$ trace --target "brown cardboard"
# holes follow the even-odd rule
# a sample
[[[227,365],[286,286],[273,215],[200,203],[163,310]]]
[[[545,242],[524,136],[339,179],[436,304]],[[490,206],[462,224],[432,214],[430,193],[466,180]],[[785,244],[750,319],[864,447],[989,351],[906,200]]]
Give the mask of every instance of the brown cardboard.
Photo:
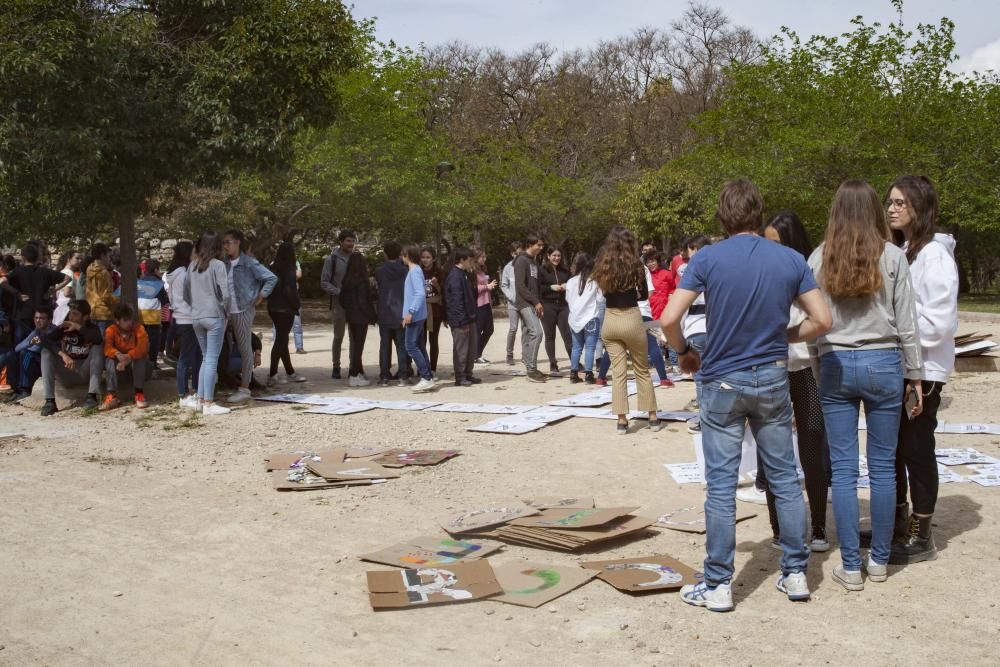
[[[525,504],[540,510],[561,508],[570,509],[585,509],[595,507],[594,498],[573,497],[543,496],[532,499],[524,500]]]
[[[699,505],[680,508],[660,514],[656,520],[655,527],[660,528],[665,528],[682,532],[703,534],[707,531],[703,506]],[[739,522],[756,516],[756,512],[746,508],[737,503],[735,521]]]
[[[481,558],[502,548],[503,544],[490,540],[468,539],[457,540],[449,537],[438,537],[424,536],[402,542],[359,557],[363,560],[407,568],[447,567],[455,563]]]
[[[290,452],[284,452],[271,455],[266,462],[266,471],[279,470],[286,470],[304,465],[307,459],[317,457],[323,460],[337,460],[342,461],[346,450],[331,448],[312,451],[306,450]]]
[[[383,467],[370,461],[337,461],[323,460],[319,461],[309,460],[307,464],[308,469],[316,475],[332,481],[366,479],[382,479],[399,477],[398,473]]]
[[[593,528],[569,530],[505,525],[496,530],[496,537],[505,541],[521,544],[538,548],[571,551],[580,550],[601,542],[623,538],[644,530],[654,523],[654,519],[631,515],[616,519],[604,525]]]
[[[503,594],[493,599],[500,602],[529,607],[538,607],[573,590],[594,578],[598,573],[575,567],[561,566],[531,562],[518,561],[493,566],[495,575],[503,590]]]
[[[488,560],[474,560],[463,563],[456,563],[445,568],[428,568],[385,571],[370,571],[366,572],[371,606],[376,610],[408,608],[477,600],[503,593]]]
[[[448,533],[456,534],[471,532],[475,532],[479,529],[502,524],[517,518],[539,514],[539,511],[515,500],[487,503],[466,509],[442,520],[441,524]]]
[[[656,554],[634,558],[584,562],[580,563],[581,567],[594,570],[599,578],[620,590],[631,592],[642,592],[658,590],[676,590],[685,585],[698,583],[703,576],[690,567],[666,555]]]
[[[345,458],[365,458],[378,456],[387,452],[398,451],[395,447],[387,445],[383,446],[359,447],[353,447],[345,449]]]
[[[601,526],[615,519],[628,515],[638,507],[618,507],[620,508],[547,509],[541,511],[540,515],[518,519],[508,522],[512,526],[517,526],[561,529],[581,529]]]
[[[370,485],[385,480],[360,479],[352,480],[330,481],[314,475],[307,475],[306,480],[301,482],[290,481],[287,477],[289,471],[279,470],[271,471],[273,487],[279,491],[298,491],[334,488],[350,486]]]
[[[420,466],[436,465],[461,453],[457,450],[408,450],[394,449],[372,459],[372,461],[386,467],[401,467],[413,465]]]

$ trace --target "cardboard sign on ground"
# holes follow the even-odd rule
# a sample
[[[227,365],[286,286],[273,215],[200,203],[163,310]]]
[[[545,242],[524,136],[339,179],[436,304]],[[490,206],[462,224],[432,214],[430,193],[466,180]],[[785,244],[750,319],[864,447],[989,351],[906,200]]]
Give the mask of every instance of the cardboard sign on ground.
[[[371,460],[385,467],[424,466],[436,465],[461,453],[457,450],[403,450],[395,449],[387,452]]]
[[[306,472],[297,480],[292,480],[288,478],[289,471],[277,470],[271,472],[273,487],[279,491],[298,491],[366,485],[384,483],[386,479],[363,479],[331,481]]]
[[[622,508],[595,508],[573,509],[562,508],[541,510],[541,515],[517,519],[509,522],[510,526],[518,526],[563,529],[578,529],[595,527],[603,525],[615,519],[628,515],[638,507],[624,507]]]
[[[316,406],[302,412],[306,414],[339,415],[348,415],[368,411],[373,409],[378,406],[375,401],[352,401]]]
[[[518,419],[518,416],[511,416],[494,420],[480,425],[468,427],[467,430],[476,432],[510,434],[519,435],[538,430],[548,425],[545,421],[535,421]]]
[[[481,558],[502,548],[502,543],[488,540],[468,539],[457,540],[450,538],[426,536],[415,538],[359,557],[363,560],[400,567],[409,568],[447,567],[457,562]]]
[[[312,405],[326,405],[338,399],[332,396],[326,396],[314,394],[280,393],[255,397],[255,400],[269,401],[274,402],[285,402]]]
[[[498,539],[537,548],[570,551],[580,550],[601,542],[623,538],[640,532],[654,523],[654,519],[632,515],[616,519],[606,524],[593,528],[571,529],[570,530],[506,525],[500,527],[494,532]]]
[[[266,471],[287,470],[295,468],[305,467],[308,461],[312,460],[343,461],[345,454],[345,450],[339,449],[322,449],[314,451],[300,451],[274,454],[270,456],[266,462]]]
[[[480,413],[491,414],[517,414],[524,413],[539,407],[538,405],[523,405],[483,404],[461,403],[445,403],[427,409],[428,412]]]
[[[539,510],[535,509],[515,500],[494,503],[485,503],[480,506],[466,509],[442,520],[441,524],[448,533],[456,534],[478,531],[480,529],[505,523],[514,519],[539,514]]]
[[[399,609],[478,600],[503,593],[488,561],[476,560],[463,563],[457,563],[444,568],[427,568],[366,572],[370,602],[373,610]]]
[[[598,573],[575,567],[561,566],[531,562],[518,561],[494,566],[494,573],[503,590],[503,594],[493,599],[498,602],[530,607],[538,607],[573,590],[594,578]]]
[[[594,498],[571,497],[543,496],[532,499],[524,500],[526,504],[540,510],[557,508],[574,509],[583,509],[595,507]]]
[[[309,460],[307,464],[308,469],[316,475],[332,481],[341,481],[361,479],[377,479],[398,478],[399,474],[370,461],[315,461]]]
[[[361,447],[353,447],[345,449],[345,458],[352,459],[374,457],[381,455],[388,452],[398,451],[398,449],[390,445],[385,445],[381,446]]]
[[[707,531],[703,505],[679,508],[659,515],[654,526],[685,532],[703,534]],[[735,518],[736,523],[757,516],[755,511],[745,508],[741,503],[737,503]]]
[[[698,583],[703,576],[690,567],[666,555],[658,554],[642,557],[600,561],[582,562],[581,567],[593,570],[599,578],[620,590],[631,592],[641,592],[659,590],[676,590],[685,585]]]

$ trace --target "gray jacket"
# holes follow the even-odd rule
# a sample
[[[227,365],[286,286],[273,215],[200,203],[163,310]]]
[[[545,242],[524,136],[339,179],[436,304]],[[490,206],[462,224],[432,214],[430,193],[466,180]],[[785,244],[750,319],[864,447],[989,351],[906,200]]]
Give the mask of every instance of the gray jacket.
[[[514,279],[514,261],[512,260],[504,266],[502,273],[500,287],[509,305],[513,306],[516,299],[516,291]]]
[[[339,246],[329,255],[325,259],[321,274],[321,287],[324,292],[330,296],[330,304],[339,303],[338,297],[339,297],[348,262],[350,258],[350,254],[342,252]]]
[[[883,280],[883,287],[875,294],[865,297],[832,299],[827,293],[823,293],[833,315],[833,328],[825,335],[818,338],[809,345],[811,354],[821,356],[833,351],[847,350],[902,349],[906,379],[921,380],[922,363],[920,344],[916,326],[917,317],[913,288],[905,253],[887,241],[879,263]],[[809,257],[808,263],[821,286],[823,243]]]

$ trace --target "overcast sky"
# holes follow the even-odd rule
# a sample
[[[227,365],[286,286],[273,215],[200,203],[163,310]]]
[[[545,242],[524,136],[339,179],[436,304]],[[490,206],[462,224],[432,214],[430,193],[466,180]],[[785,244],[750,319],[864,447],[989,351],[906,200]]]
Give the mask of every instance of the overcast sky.
[[[562,50],[590,47],[602,40],[625,35],[642,26],[666,26],[685,11],[687,0],[489,0],[355,0],[354,14],[359,17],[377,17],[378,38],[413,46],[459,40],[477,45],[497,47],[512,53],[538,42],[547,42]],[[761,36],[774,35],[783,24],[803,35],[840,33],[850,30],[849,20],[860,13],[869,21],[889,22],[897,19],[890,0],[710,0],[707,4],[722,8],[736,24],[748,27]],[[960,59],[956,69],[1000,69],[1000,0],[904,0],[905,23],[913,29],[919,21],[936,23],[944,15],[956,22],[955,38]]]

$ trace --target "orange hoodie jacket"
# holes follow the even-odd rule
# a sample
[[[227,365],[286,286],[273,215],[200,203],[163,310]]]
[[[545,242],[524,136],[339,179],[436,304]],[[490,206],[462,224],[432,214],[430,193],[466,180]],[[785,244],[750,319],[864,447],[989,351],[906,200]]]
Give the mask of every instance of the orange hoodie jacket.
[[[117,323],[111,325],[105,330],[104,345],[104,353],[107,358],[116,358],[116,353],[126,353],[134,360],[148,357],[149,346],[147,333],[142,324],[134,321],[132,333],[125,334],[119,330]]]

